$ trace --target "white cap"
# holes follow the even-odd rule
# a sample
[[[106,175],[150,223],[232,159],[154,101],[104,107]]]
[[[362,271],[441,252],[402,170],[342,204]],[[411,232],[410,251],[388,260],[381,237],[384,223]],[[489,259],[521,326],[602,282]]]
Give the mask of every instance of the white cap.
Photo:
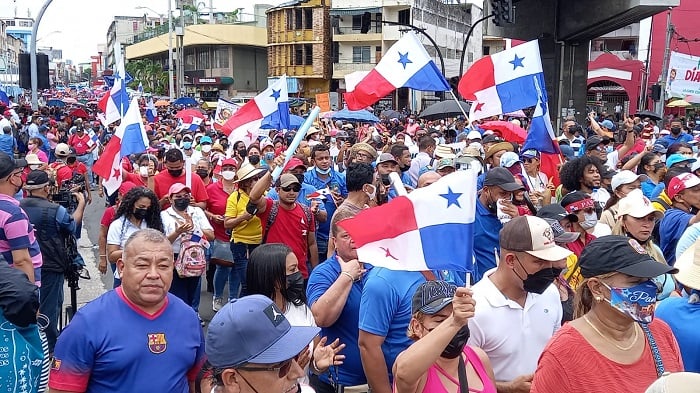
[[[557,261],[565,259],[573,254],[570,250],[556,245],[553,231],[549,223],[541,218],[533,216],[519,216],[504,224],[499,234],[499,241],[502,249],[525,252],[538,258],[548,261]]]
[[[517,163],[521,161],[519,157],[516,153],[512,152],[505,152],[500,158],[500,166],[505,168],[509,168]]]
[[[698,242],[695,242],[683,252],[681,256],[677,258],[674,267],[680,270],[674,276],[680,283],[685,285],[694,289],[700,289],[700,246],[698,246]]]
[[[471,130],[467,135],[467,139],[469,140],[473,140],[477,139],[481,140],[482,138],[482,136],[480,132],[476,130]]]
[[[636,218],[642,218],[655,212],[658,220],[663,217],[663,213],[655,209],[649,199],[643,195],[642,189],[636,189],[631,191],[623,198],[618,203],[618,208],[617,217],[619,218],[625,215],[629,215]]]
[[[629,170],[623,170],[616,174],[612,177],[611,186],[613,191],[616,190],[620,186],[625,184],[629,184],[637,180],[643,181],[647,179],[647,175],[639,175]]]
[[[691,172],[695,173],[699,168],[700,170],[700,160],[693,162],[692,164],[690,170],[691,168]]]
[[[700,384],[700,374],[689,372],[678,372],[665,375],[658,379],[646,389],[645,393],[687,393],[696,392],[698,384]]]

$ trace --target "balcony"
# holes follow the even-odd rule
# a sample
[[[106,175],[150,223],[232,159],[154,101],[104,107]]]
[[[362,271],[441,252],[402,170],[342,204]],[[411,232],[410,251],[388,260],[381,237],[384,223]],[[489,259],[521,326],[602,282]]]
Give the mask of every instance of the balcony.
[[[333,41],[338,42],[378,42],[382,40],[382,25],[377,25],[371,27],[367,33],[362,33],[359,29],[355,29],[351,27],[332,27]]]
[[[228,25],[232,24],[260,26],[264,27],[266,24],[266,17],[257,15],[247,14],[234,15],[226,14],[216,16],[216,24],[223,24]],[[168,23],[164,21],[164,24],[146,28],[143,32],[133,36],[133,40],[132,43],[135,44],[168,33]],[[195,18],[191,17],[184,17],[185,27],[197,24],[207,24],[208,14],[202,14],[195,22]],[[181,24],[180,18],[178,17],[173,18],[173,30]]]
[[[372,63],[333,63],[333,70],[332,79],[342,79],[346,75],[358,71],[370,71],[377,65]]]

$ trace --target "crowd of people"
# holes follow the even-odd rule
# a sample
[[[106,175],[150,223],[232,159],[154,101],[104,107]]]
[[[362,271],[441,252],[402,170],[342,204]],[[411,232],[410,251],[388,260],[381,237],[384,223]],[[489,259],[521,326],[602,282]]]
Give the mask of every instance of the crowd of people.
[[[543,153],[504,139],[502,131],[460,118],[426,121],[408,113],[373,124],[318,118],[290,157],[285,156],[296,131],[263,130],[253,144],[233,141],[204,122],[195,130],[177,123],[175,108],[160,108],[157,122],[143,120],[151,146],[141,154],[122,158],[122,185],[108,196],[91,168],[116,128],[93,119],[73,119],[63,111],[43,107],[37,112],[9,107],[0,123],[0,253],[13,272],[0,275],[0,319],[8,321],[32,353],[18,353],[28,367],[21,375],[0,364],[0,378],[32,391],[75,392],[153,391],[158,392],[486,392],[684,392],[676,386],[695,387],[700,369],[694,326],[700,307],[700,165],[697,150],[700,128],[692,118],[623,118],[591,113],[583,124],[566,118],[559,133],[560,164],[554,173],[542,167]],[[465,270],[403,271],[386,269],[358,259],[356,245],[339,222],[399,197],[401,188],[411,191],[437,183],[444,176],[463,169],[478,172],[472,261],[464,261]],[[76,246],[87,204],[103,202],[97,258],[99,272],[113,276],[113,289],[81,308],[61,331],[64,280],[74,280],[84,264]],[[465,247],[446,237],[434,239],[442,247]],[[205,307],[216,313],[210,322],[199,316]],[[214,293],[212,303],[199,301],[204,290]],[[516,127],[528,124],[528,118],[510,119]],[[280,166],[283,174],[275,179],[271,172]]]

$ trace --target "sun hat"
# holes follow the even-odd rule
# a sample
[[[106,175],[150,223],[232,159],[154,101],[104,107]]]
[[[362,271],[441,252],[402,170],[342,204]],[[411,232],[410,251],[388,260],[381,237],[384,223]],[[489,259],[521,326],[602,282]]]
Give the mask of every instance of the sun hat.
[[[678,282],[682,283],[682,284],[697,290],[700,290],[700,246],[698,246],[698,242],[694,242],[691,246],[686,249],[676,260],[674,266],[679,271],[674,276]]]
[[[453,151],[451,147],[444,145],[441,144],[436,146],[434,154],[435,157],[444,158],[456,158],[456,156]]]
[[[234,182],[240,182],[261,175],[268,170],[265,168],[257,168],[249,163],[245,163],[238,169],[237,173],[238,179]]]

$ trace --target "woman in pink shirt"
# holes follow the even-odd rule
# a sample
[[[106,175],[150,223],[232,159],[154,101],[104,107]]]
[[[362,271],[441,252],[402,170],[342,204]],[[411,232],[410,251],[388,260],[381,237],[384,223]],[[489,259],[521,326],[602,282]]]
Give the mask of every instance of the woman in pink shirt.
[[[408,329],[408,336],[416,342],[398,356],[393,366],[394,386],[394,393],[496,393],[493,371],[487,356],[481,349],[469,347],[466,343],[469,337],[468,319],[474,316],[475,302],[471,296],[471,290],[463,287],[459,288],[444,281],[427,281],[419,286],[412,300],[412,317]]]
[[[27,154],[34,154],[38,157],[41,162],[48,163],[48,157],[45,152],[40,149],[43,145],[43,141],[39,138],[30,138],[28,145],[28,150]]]

